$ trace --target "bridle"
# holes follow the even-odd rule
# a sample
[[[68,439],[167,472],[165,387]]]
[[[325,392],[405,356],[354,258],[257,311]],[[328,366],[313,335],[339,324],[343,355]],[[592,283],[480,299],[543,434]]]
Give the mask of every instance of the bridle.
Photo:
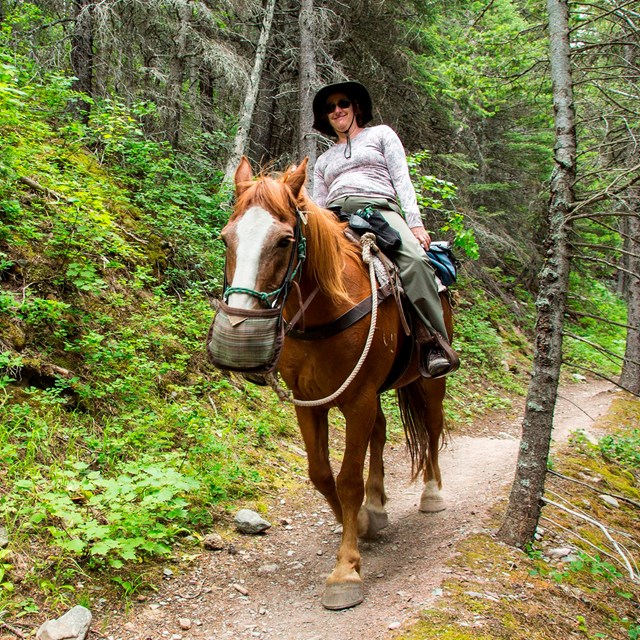
[[[223,293],[223,299],[226,304],[230,295],[234,293],[239,293],[248,295],[257,298],[265,308],[270,309],[278,307],[283,308],[292,285],[296,279],[301,273],[302,266],[306,258],[306,237],[302,234],[301,223],[303,216],[300,210],[296,209],[296,223],[294,229],[294,245],[291,252],[288,267],[280,287],[270,292],[263,292],[248,288],[240,287],[227,287],[226,266],[225,262],[225,277]]]

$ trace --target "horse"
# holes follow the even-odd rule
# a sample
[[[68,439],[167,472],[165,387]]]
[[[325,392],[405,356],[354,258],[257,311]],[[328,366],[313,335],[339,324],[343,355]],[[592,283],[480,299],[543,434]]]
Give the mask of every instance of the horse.
[[[335,566],[327,578],[321,604],[330,611],[351,608],[364,600],[358,539],[374,539],[387,524],[383,453],[386,440],[386,420],[381,408],[380,394],[387,386],[397,390],[400,413],[412,462],[413,478],[422,475],[424,483],[419,508],[423,512],[437,512],[445,508],[438,457],[444,434],[443,402],[446,380],[421,377],[413,337],[403,330],[403,318],[393,295],[377,305],[375,329],[371,335],[373,310],[355,323],[316,340],[302,339],[293,332],[286,333],[276,369],[293,395],[297,419],[306,450],[309,479],[324,497],[343,529]],[[277,177],[264,174],[254,177],[249,161],[243,156],[235,172],[236,200],[232,214],[221,234],[226,247],[225,274],[229,308],[259,314],[262,307],[279,307],[286,322],[302,324],[308,333],[328,325],[371,295],[371,282],[358,245],[345,235],[345,226],[333,212],[317,207],[305,190],[307,159]],[[336,406],[345,418],[345,443],[341,468],[335,477],[330,463],[328,437],[328,412]],[[370,346],[362,367],[336,398],[335,391],[361,360],[367,339]],[[447,294],[440,294],[448,333],[452,333],[452,310]],[[286,278],[295,280],[298,295],[281,295]],[[367,449],[369,453],[368,473],[365,484],[364,471]],[[390,382],[389,378],[394,370],[399,371]],[[307,249],[299,251],[301,240]]]

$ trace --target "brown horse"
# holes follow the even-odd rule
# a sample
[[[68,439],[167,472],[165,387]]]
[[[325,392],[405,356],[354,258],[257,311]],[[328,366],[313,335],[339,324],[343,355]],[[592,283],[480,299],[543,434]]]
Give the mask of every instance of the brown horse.
[[[419,510],[429,512],[444,510],[438,455],[444,424],[442,404],[445,393],[445,380],[420,378],[416,353],[404,348],[414,340],[403,331],[400,314],[393,296],[380,303],[370,349],[363,366],[346,389],[335,400],[318,406],[296,406],[297,417],[306,449],[310,479],[326,499],[343,529],[336,565],[326,582],[322,603],[327,609],[344,609],[361,603],[363,596],[358,538],[374,538],[388,521],[385,505],[383,454],[386,438],[386,421],[381,409],[379,395],[394,368],[394,361],[401,357],[411,360],[391,387],[398,390],[398,399],[415,476],[422,474],[425,482]],[[311,201],[304,190],[307,160],[277,179],[264,175],[255,180],[248,159],[242,158],[235,175],[236,207],[222,234],[227,247],[226,280],[230,284],[228,306],[253,310],[265,305],[271,292],[278,292],[295,262],[295,275],[301,295],[290,295],[283,302],[285,320],[296,318],[302,301],[305,329],[323,327],[371,294],[370,280],[358,245],[345,237],[344,227],[331,212],[320,208]],[[304,340],[287,335],[277,369],[298,402],[322,399],[333,394],[350,375],[361,356],[369,332],[372,313],[336,334],[317,340]],[[339,408],[346,420],[345,449],[340,471],[335,479],[330,463],[328,440],[328,413],[331,406]],[[297,228],[306,240],[306,258],[296,253]],[[448,329],[451,335],[451,309],[447,296],[441,297]],[[363,477],[367,448],[370,456],[366,486]]]

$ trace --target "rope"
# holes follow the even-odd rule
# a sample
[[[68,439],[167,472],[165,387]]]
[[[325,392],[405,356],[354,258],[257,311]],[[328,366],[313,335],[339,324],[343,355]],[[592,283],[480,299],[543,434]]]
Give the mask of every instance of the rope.
[[[299,400],[292,397],[291,393],[280,386],[276,374],[272,373],[268,374],[266,378],[272,388],[281,400],[290,402],[297,406],[306,407],[314,407],[323,405],[331,402],[341,395],[348,387],[359,372],[368,355],[373,339],[376,327],[378,306],[377,299],[377,287],[374,260],[371,252],[377,250],[375,243],[375,235],[371,233],[365,233],[361,238],[363,262],[369,265],[369,273],[372,296],[372,316],[368,336],[362,353],[353,371],[337,390],[332,394],[322,399],[314,400]]]

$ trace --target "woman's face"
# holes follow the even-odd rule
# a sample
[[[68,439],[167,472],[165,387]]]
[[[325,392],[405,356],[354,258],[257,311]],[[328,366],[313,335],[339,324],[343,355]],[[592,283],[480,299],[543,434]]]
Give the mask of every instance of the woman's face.
[[[325,104],[325,113],[329,123],[335,131],[343,133],[350,129],[355,122],[355,109],[354,104],[349,97],[342,93],[336,93],[329,96]]]

